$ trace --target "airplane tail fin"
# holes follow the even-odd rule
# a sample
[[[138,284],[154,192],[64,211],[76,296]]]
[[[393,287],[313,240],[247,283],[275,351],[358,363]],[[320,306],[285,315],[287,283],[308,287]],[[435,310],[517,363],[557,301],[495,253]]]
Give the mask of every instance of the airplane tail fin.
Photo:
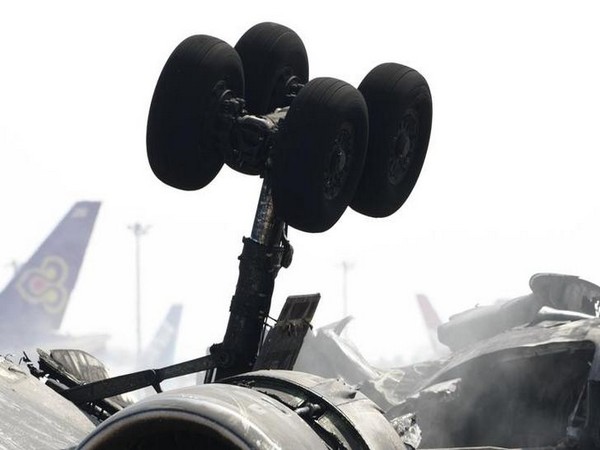
[[[149,345],[140,356],[138,364],[139,368],[152,368],[163,367],[172,364],[175,358],[175,350],[182,310],[182,304],[173,304],[170,308],[166,316]]]
[[[3,322],[15,328],[27,328],[39,331],[58,330],[62,321],[70,295],[75,285],[99,209],[101,202],[81,201],[74,205],[26,263],[21,266],[6,287],[0,294],[0,305]]]
[[[439,357],[447,353],[440,344],[438,337],[438,327],[443,324],[437,312],[429,300],[428,297],[422,294],[417,294],[416,296],[420,311],[427,329],[427,334],[430,341],[431,348],[438,358]]]
[[[417,294],[416,296],[419,307],[426,326],[428,330],[437,333],[438,326],[442,324],[442,322],[439,316],[429,300],[428,297],[422,294]]]

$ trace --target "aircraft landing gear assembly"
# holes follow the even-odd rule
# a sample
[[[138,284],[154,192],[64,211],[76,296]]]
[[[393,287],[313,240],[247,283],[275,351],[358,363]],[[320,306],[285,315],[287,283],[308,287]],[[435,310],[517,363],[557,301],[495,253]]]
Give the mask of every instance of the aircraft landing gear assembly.
[[[217,175],[224,163],[240,172],[264,177],[264,183],[251,239],[246,239],[240,261],[240,276],[231,307],[230,321],[223,343],[213,349],[229,367],[218,370],[217,377],[235,375],[252,369],[264,323],[269,311],[274,279],[281,264],[283,228],[287,225],[306,232],[324,232],[336,224],[348,206],[368,216],[382,217],[392,214],[405,202],[416,182],[425,158],[431,126],[431,96],[425,79],[413,69],[394,63],[382,64],[371,71],[357,89],[343,81],[332,78],[309,79],[308,59],[304,45],[296,33],[283,25],[262,22],[248,30],[233,48],[217,38],[203,35],[191,36],[179,44],[167,61],[158,80],[150,108],[147,131],[147,149],[150,166],[159,179],[175,188],[190,190],[203,188]],[[266,268],[260,273],[250,267]]]
[[[212,36],[193,35],[179,44],[167,60],[154,91],[147,124],[147,154],[152,170],[161,181],[179,190],[199,190],[210,183],[225,164],[239,172],[264,178],[250,238],[244,238],[237,286],[231,302],[229,322],[222,343],[213,345],[208,356],[160,369],[144,371],[71,389],[63,394],[79,404],[152,384],[158,391],[162,380],[193,372],[206,371],[205,384],[148,399],[124,410],[104,422],[80,448],[102,450],[127,444],[126,448],[153,449],[156,442],[184,429],[193,431],[190,442],[224,448],[258,448],[278,440],[277,435],[296,448],[382,449],[405,448],[397,433],[372,402],[354,389],[337,381],[300,373],[273,370],[252,372],[262,344],[276,276],[280,268],[290,265],[293,251],[287,239],[287,226],[306,232],[326,232],[340,219],[347,207],[374,218],[392,215],[407,200],[417,180],[426,155],[432,120],[431,96],[426,80],[412,68],[393,63],[376,66],[357,88],[335,78],[309,79],[308,59],[304,45],[296,33],[280,24],[261,23],[248,30],[234,47]],[[269,414],[246,414],[252,409],[272,409]],[[143,430],[155,430],[159,437],[142,437]]]

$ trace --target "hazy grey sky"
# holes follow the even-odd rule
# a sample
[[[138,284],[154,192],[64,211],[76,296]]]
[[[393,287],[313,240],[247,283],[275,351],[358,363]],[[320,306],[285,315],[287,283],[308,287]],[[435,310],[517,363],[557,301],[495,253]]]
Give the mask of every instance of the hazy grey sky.
[[[426,293],[444,317],[474,305],[528,292],[528,277],[542,271],[565,272],[599,283],[599,176],[600,63],[598,57],[600,7],[596,1],[386,1],[352,2],[336,1],[288,5],[284,2],[132,2],[11,2],[0,7],[0,191],[2,195],[0,282],[9,280],[11,259],[25,260],[75,200],[101,200],[103,204],[84,265],[62,328],[71,333],[98,331],[113,333],[112,346],[135,348],[134,299],[134,239],[127,225],[137,221],[153,226],[143,240],[143,333],[147,342],[171,302],[185,303],[179,357],[191,358],[222,338],[235,282],[242,235],[249,235],[261,180],[238,174],[225,167],[210,186],[194,193],[177,191],[156,180],[145,159],[145,131],[148,109],[156,80],[168,56],[179,42],[191,34],[210,34],[233,44],[250,26],[265,20],[286,24],[299,34],[308,49],[311,77],[332,76],[356,85],[378,63],[394,61],[416,68],[427,78],[433,95],[434,119],[429,151],[420,180],[407,204],[393,217],[374,221],[349,210],[334,228],[320,236],[290,231],[296,254],[292,267],[279,274],[271,315],[276,316],[287,294],[321,292],[323,297],[315,321],[318,326],[341,318],[342,260],[354,262],[348,285],[350,312],[357,317],[351,336],[370,359],[398,352],[409,356],[428,344],[414,299],[415,293]]]

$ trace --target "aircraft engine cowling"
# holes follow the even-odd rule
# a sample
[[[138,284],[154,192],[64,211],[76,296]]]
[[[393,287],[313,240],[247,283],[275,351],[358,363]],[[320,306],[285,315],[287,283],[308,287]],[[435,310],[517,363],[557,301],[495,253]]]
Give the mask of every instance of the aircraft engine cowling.
[[[217,383],[180,389],[151,396],[117,413],[97,427],[79,446],[79,450],[149,450],[170,449],[174,450],[211,449],[235,450],[266,449],[325,450],[332,448],[365,449],[363,450],[405,449],[400,438],[378,408],[363,395],[344,383],[298,372],[278,371],[260,371],[232,377]]]
[[[81,450],[107,450],[111,449],[134,450],[149,450],[170,449],[174,450],[211,449],[256,449],[287,448],[307,449],[326,449],[323,443],[301,418],[270,397],[259,392],[241,387],[215,383],[170,391],[149,397],[119,412],[103,423],[79,445]]]

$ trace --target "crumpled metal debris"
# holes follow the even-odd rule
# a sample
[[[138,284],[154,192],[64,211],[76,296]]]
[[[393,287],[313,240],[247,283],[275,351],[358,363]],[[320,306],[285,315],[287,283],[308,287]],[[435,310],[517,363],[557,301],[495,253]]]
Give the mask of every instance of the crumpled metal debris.
[[[391,424],[402,439],[404,444],[413,450],[418,448],[422,439],[421,429],[416,422],[416,415],[413,413],[409,413],[391,420]]]

